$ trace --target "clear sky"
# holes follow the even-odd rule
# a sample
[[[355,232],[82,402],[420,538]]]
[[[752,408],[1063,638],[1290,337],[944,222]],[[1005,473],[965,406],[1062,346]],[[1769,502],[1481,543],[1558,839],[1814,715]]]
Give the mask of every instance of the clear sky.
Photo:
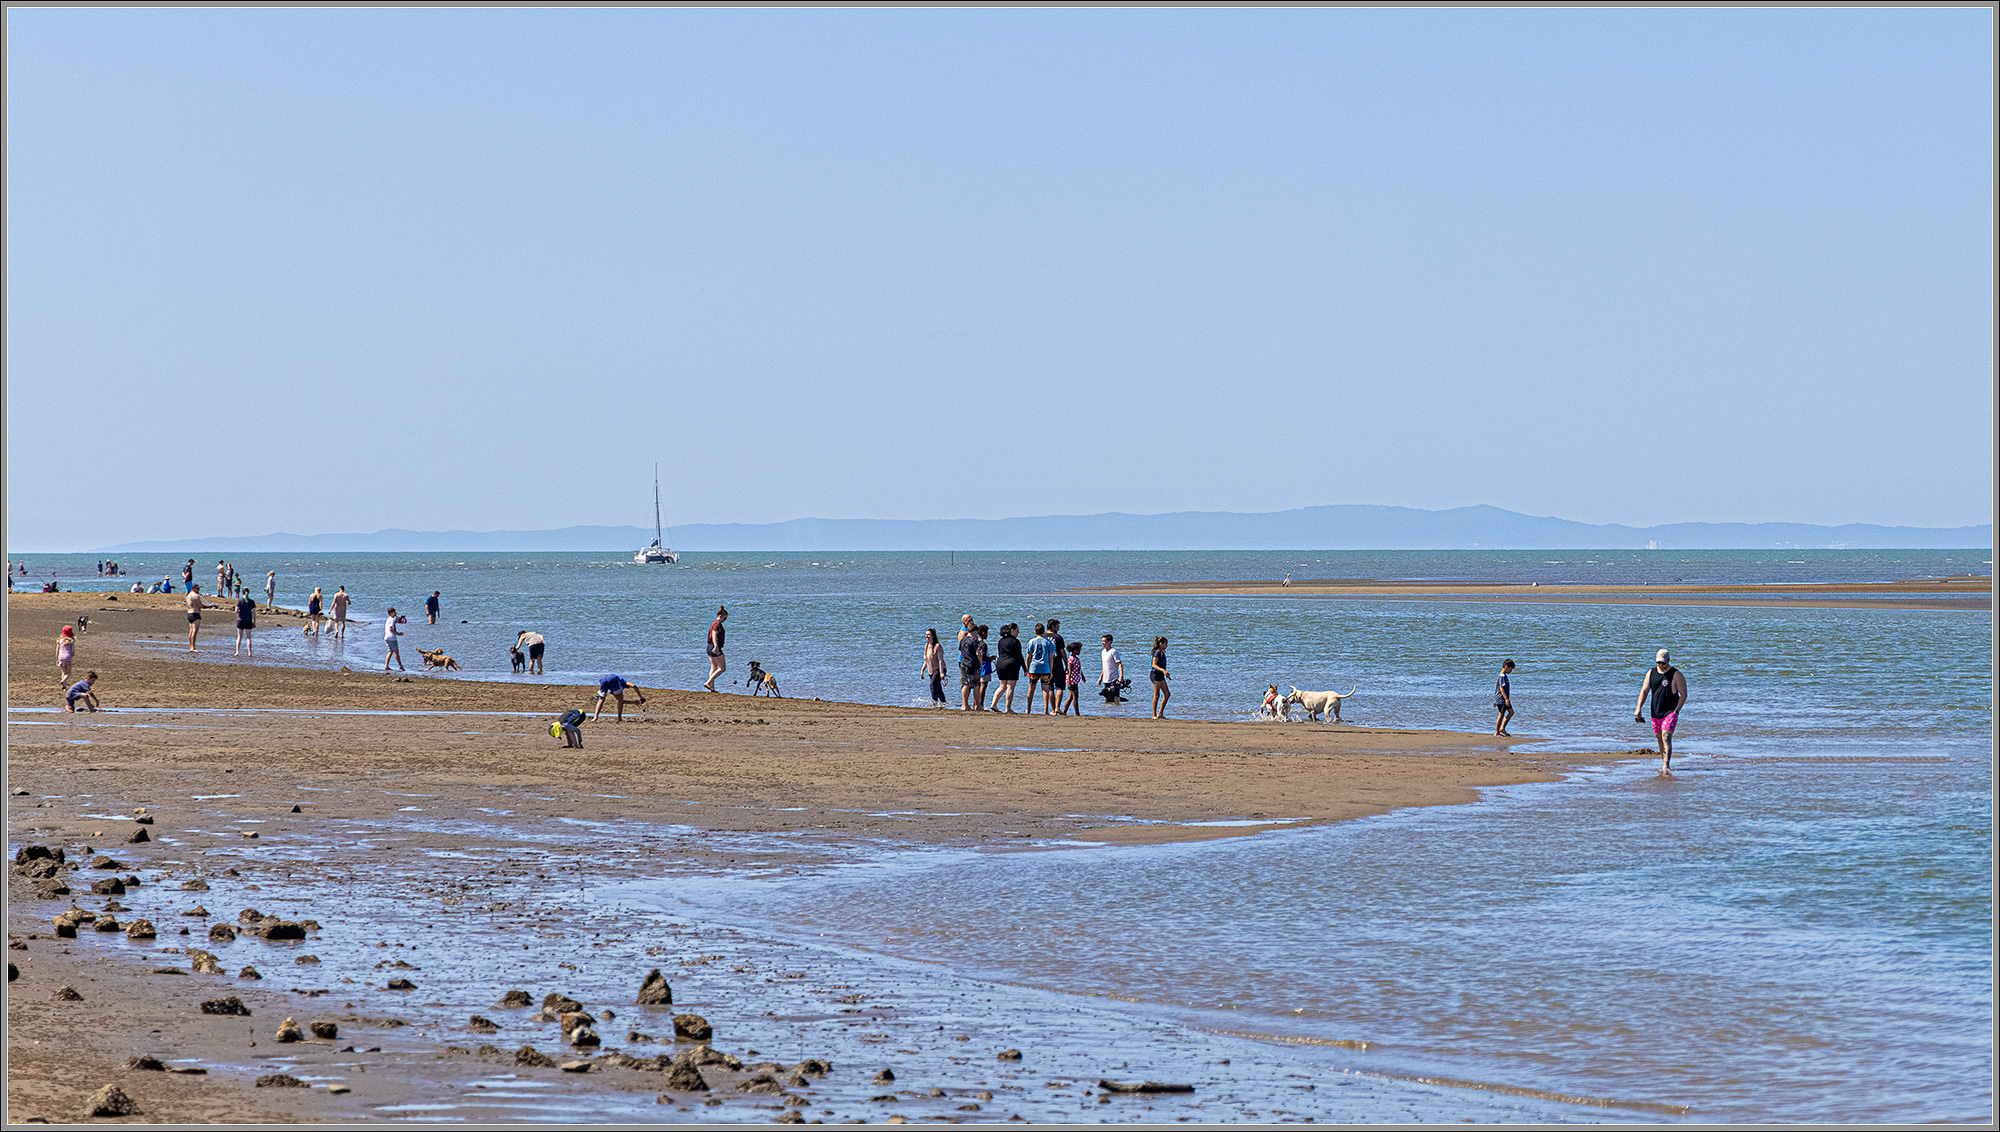
[[[1592,522],[1786,521],[1953,525],[1990,521],[1993,467],[1993,14],[1986,9],[1532,10],[81,10],[7,10],[7,523],[10,548],[45,550],[204,535],[648,523],[653,462],[660,462],[670,524],[819,517],[965,517],[1376,503],[1435,508],[1477,503]]]

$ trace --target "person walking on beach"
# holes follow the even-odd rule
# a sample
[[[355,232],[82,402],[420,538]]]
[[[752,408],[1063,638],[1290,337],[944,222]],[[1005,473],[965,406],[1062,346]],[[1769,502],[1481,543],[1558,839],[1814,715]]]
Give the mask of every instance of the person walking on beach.
[[[726,662],[724,653],[726,632],[725,625],[728,615],[727,607],[719,607],[717,615],[708,630],[706,647],[712,670],[704,684],[707,691],[716,692],[715,683],[717,678],[726,672]]]
[[[957,635],[956,642],[959,652],[959,672],[961,683],[961,710],[976,710],[975,701],[983,708],[983,701],[978,701],[977,695],[980,684],[979,636],[971,614],[967,613],[961,615],[961,628]]]
[[[330,600],[333,617],[335,639],[343,641],[347,623],[347,613],[352,600],[345,590],[344,585],[339,587]]]
[[[188,650],[191,654],[197,651],[197,640],[201,619],[201,610],[209,606],[204,602],[198,584],[189,589],[185,599],[188,619]]]
[[[389,663],[393,660],[399,670],[406,671],[400,657],[400,638],[402,631],[398,625],[401,620],[394,606],[387,609],[384,634],[385,648],[385,673],[389,671]]]
[[[441,591],[435,591],[426,600],[425,605],[429,625],[435,625],[440,611],[440,601]]]
[[[1662,757],[1662,773],[1670,773],[1674,730],[1680,713],[1687,703],[1687,688],[1683,673],[1671,664],[1669,650],[1661,649],[1657,652],[1655,666],[1648,670],[1635,708],[1634,722],[1643,722],[1642,715],[1650,703],[1650,715],[1658,749]]]
[[[71,681],[75,639],[73,626],[64,625],[60,631],[58,646],[57,661],[61,685],[66,686]]]
[[[541,634],[522,629],[517,635],[517,643],[516,648],[525,650],[528,662],[528,674],[542,674],[545,639]]]
[[[1056,713],[1061,714],[1061,704],[1064,691],[1068,684],[1066,668],[1066,641],[1059,632],[1060,620],[1051,617],[1047,623],[1047,635],[1053,647],[1051,654],[1052,661],[1049,682],[1049,695],[1057,704]]]
[[[1080,656],[1083,647],[1081,642],[1068,644],[1064,661],[1065,670],[1064,699],[1059,701],[1057,714],[1063,714],[1068,711],[1080,716],[1079,691],[1083,676],[1082,664]]]
[[[1052,714],[1054,706],[1053,673],[1061,661],[1054,650],[1053,641],[1047,637],[1045,624],[1037,623],[1026,650],[1026,664],[1030,687],[1027,710],[1032,714],[1039,696],[1044,714]]]
[[[1151,658],[1151,680],[1153,688],[1153,708],[1152,717],[1156,719],[1164,719],[1164,710],[1171,697],[1169,682],[1170,675],[1167,669],[1167,637],[1155,637]]]
[[[995,674],[998,684],[992,695],[990,710],[999,711],[1002,694],[1006,697],[1007,705],[1005,709],[1006,713],[1014,713],[1013,700],[1015,689],[1023,670],[1025,661],[1021,642],[1017,636],[1018,624],[1010,623],[1000,628],[1000,636],[995,649]]]
[[[1515,669],[1515,662],[1511,659],[1505,659],[1495,687],[1494,704],[1497,715],[1494,734],[1501,737],[1509,736],[1506,727],[1515,713],[1511,700],[1510,673]]]
[[[616,721],[622,721],[624,708],[626,704],[625,692],[630,691],[634,697],[637,704],[643,705],[646,701],[641,690],[617,674],[608,674],[600,678],[595,714],[592,719],[600,718],[607,698],[615,698],[617,703]]]
[[[316,636],[320,633],[323,604],[323,595],[320,587],[316,585],[309,596],[308,603],[306,631]]]
[[[1118,651],[1113,645],[1114,637],[1108,633],[1102,636],[1100,694],[1108,704],[1122,702],[1119,694],[1121,685],[1124,679],[1123,674],[1122,659]]]
[[[275,570],[269,570],[267,574],[264,589],[266,596],[265,605],[275,607],[275,596],[277,585],[275,575]]]
[[[945,706],[947,702],[943,687],[946,660],[943,647],[935,629],[926,629],[925,648],[922,674],[929,678],[932,703],[937,706]]]
[[[237,619],[237,638],[235,655],[240,655],[246,651],[254,659],[254,648],[253,637],[256,602],[253,595],[246,592],[236,601]]]

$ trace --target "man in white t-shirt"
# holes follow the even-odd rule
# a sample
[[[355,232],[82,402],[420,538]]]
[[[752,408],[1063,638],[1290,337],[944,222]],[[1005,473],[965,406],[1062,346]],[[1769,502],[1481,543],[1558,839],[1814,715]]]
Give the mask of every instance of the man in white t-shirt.
[[[1122,702],[1117,695],[1116,685],[1123,680],[1122,660],[1118,651],[1113,646],[1113,635],[1104,633],[1102,640],[1100,695],[1103,695],[1107,702]]]
[[[384,637],[386,653],[384,671],[389,671],[389,663],[392,659],[399,670],[405,670],[400,657],[399,639],[401,632],[398,623],[400,619],[395,608],[391,606],[386,613]]]

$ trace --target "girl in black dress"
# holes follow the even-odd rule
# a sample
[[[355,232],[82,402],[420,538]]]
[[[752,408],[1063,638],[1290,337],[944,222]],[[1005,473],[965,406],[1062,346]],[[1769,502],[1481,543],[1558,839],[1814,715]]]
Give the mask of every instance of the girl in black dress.
[[[1151,658],[1151,676],[1153,691],[1153,719],[1163,719],[1165,707],[1171,696],[1168,680],[1170,675],[1167,669],[1167,637],[1155,637]]]

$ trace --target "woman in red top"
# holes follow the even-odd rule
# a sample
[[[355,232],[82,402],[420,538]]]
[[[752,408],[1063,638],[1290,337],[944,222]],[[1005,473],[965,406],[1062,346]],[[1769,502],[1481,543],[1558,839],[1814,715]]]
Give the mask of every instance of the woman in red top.
[[[716,692],[715,680],[727,670],[724,655],[725,630],[724,623],[729,615],[725,607],[719,607],[717,616],[708,630],[707,652],[711,662],[711,673],[704,685],[707,691]]]

